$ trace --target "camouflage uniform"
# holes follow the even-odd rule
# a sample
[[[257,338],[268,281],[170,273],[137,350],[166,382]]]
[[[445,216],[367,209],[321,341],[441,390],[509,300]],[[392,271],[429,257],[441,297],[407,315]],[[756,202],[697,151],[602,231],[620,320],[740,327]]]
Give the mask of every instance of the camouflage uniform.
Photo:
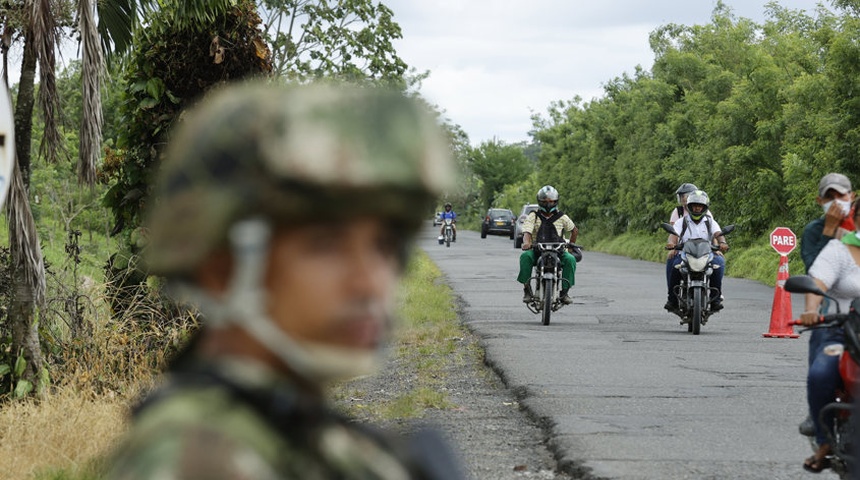
[[[149,224],[149,250],[145,255],[150,271],[178,282],[191,277],[206,254],[235,240],[231,226],[245,219],[262,218],[271,224],[292,225],[316,219],[320,204],[326,205],[326,217],[347,219],[359,213],[383,217],[398,225],[405,239],[412,239],[424,217],[417,212],[431,209],[436,197],[450,180],[451,155],[433,118],[404,96],[372,89],[317,86],[288,88],[248,84],[230,87],[206,100],[204,106],[185,120],[168,151]],[[112,463],[109,479],[231,478],[280,479],[428,479],[461,477],[446,446],[431,435],[418,435],[414,441],[392,440],[380,432],[352,423],[327,408],[319,392],[326,374],[313,368],[320,355],[301,357],[291,349],[299,344],[265,338],[267,330],[251,328],[262,315],[250,291],[238,286],[225,303],[203,308],[205,329],[233,322],[280,358],[300,379],[289,377],[251,358],[224,355],[202,359],[192,345],[174,366],[165,386],[146,399],[136,412],[133,429]],[[256,270],[237,261],[233,277],[248,282]]]
[[[352,422],[320,404],[320,399],[305,394],[288,381],[262,366],[249,361],[229,360],[216,365],[200,365],[180,369],[170,384],[148,399],[138,410],[134,431],[114,465],[110,479],[175,479],[188,478],[225,479],[373,479],[386,480],[426,478],[456,478],[456,467],[434,462],[423,450],[443,450],[448,448],[429,433],[409,445]]]

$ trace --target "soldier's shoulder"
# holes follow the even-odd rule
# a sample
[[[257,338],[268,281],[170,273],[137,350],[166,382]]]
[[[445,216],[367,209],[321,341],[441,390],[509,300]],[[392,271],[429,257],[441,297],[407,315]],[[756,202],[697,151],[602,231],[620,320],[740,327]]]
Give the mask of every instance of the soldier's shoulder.
[[[155,478],[168,473],[183,473],[196,478],[237,478],[242,475],[248,478],[271,478],[279,458],[288,447],[272,428],[251,409],[231,400],[229,392],[217,387],[177,389],[149,404],[139,413],[133,426],[114,458],[110,478]]]

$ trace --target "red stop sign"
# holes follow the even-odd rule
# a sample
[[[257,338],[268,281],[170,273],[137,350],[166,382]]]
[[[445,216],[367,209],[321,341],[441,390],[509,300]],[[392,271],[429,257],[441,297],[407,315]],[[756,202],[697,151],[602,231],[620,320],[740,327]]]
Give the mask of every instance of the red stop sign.
[[[783,227],[777,227],[770,235],[770,244],[780,255],[787,255],[794,250],[797,244],[797,240],[795,235],[789,228]]]

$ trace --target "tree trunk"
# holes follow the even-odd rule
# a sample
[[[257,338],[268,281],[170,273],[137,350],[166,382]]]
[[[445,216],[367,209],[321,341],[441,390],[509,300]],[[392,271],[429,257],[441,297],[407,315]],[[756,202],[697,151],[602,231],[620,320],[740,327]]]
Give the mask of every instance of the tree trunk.
[[[9,230],[14,284],[9,310],[10,329],[12,334],[12,356],[22,355],[27,362],[22,378],[38,388],[40,372],[43,366],[39,337],[35,316],[36,305],[44,300],[44,265],[35,225],[29,203],[29,190],[30,182],[32,117],[35,99],[34,86],[37,61],[32,32],[28,31],[25,37],[24,56],[15,113],[15,129],[17,162],[9,195],[8,209],[9,215]]]
[[[35,46],[33,44],[33,37],[32,32],[28,30],[25,39],[22,67],[14,118],[15,122],[15,136],[17,163],[20,170],[25,190],[29,193],[31,168],[31,142],[33,122],[33,112],[35,101],[35,81],[37,61]]]

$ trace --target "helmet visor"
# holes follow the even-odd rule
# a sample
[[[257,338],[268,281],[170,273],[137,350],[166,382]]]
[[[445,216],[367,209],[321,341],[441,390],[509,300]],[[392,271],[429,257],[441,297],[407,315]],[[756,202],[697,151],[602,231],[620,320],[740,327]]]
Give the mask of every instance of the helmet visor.
[[[539,202],[541,209],[548,212],[553,210],[557,208],[558,201],[556,200],[551,200],[547,199]]]

